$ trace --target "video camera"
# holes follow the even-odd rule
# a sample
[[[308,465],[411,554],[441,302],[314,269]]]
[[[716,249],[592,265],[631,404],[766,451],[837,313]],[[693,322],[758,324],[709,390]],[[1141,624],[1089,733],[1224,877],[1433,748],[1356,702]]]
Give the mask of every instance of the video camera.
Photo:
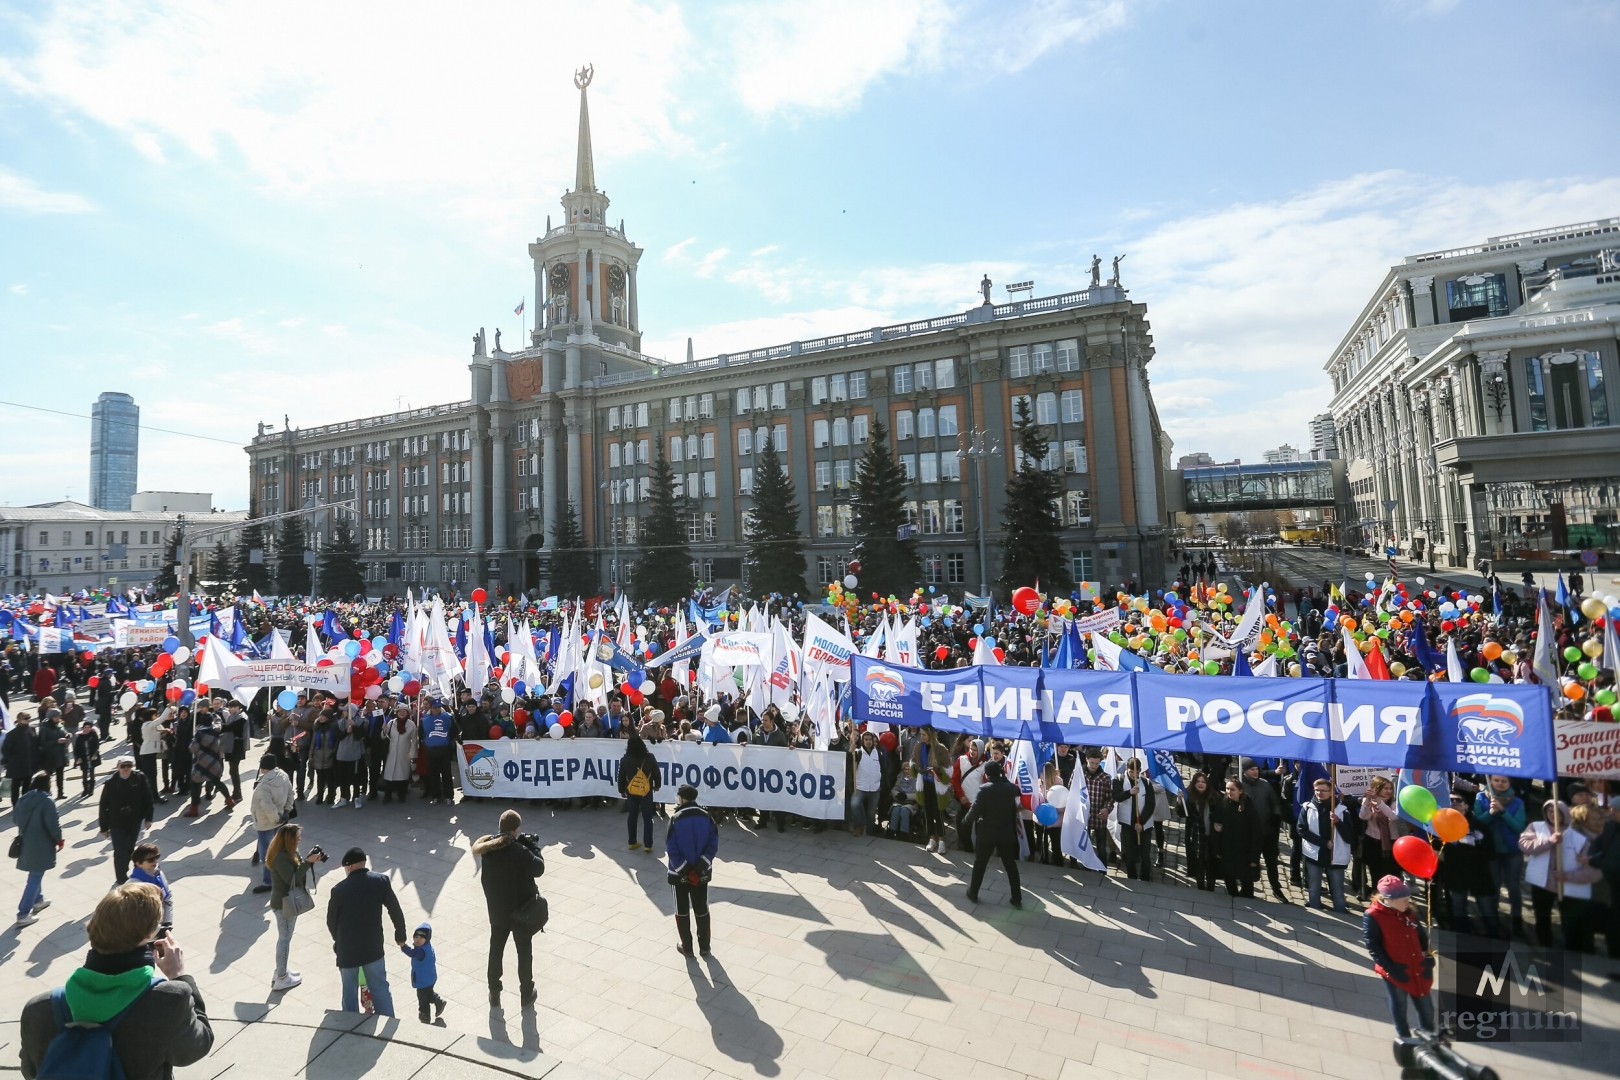
[[[1402,1068],[1403,1080],[1499,1080],[1497,1073],[1491,1067],[1475,1065],[1469,1062],[1439,1036],[1396,1039],[1393,1046],[1395,1059]]]

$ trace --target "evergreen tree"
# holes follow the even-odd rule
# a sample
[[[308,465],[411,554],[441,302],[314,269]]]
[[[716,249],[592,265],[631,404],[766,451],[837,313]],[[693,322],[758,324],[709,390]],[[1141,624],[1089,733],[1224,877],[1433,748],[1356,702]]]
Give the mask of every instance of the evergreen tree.
[[[803,539],[799,527],[799,508],[794,486],[783,468],[773,439],[767,438],[755,457],[752,505],[745,518],[745,570],[751,591],[757,596],[776,592],[788,597],[805,592],[806,562]]]
[[[270,556],[265,527],[256,521],[258,513],[256,501],[250,499],[249,522],[244,528],[237,545],[234,576],[239,594],[249,596],[256,590],[262,593],[274,591],[269,566]],[[261,554],[262,562],[252,563],[250,553],[257,549]]]
[[[597,595],[600,579],[592,555],[587,549],[586,540],[575,508],[571,500],[565,500],[553,530],[553,549],[549,580],[550,592],[562,599],[573,599]]]
[[[859,538],[855,553],[860,561],[859,592],[908,597],[921,578],[920,558],[908,527],[906,539],[898,539],[906,524],[904,510],[906,479],[893,454],[885,424],[874,419],[867,449],[858,466],[852,496],[855,535]]]
[[[158,598],[165,598],[176,594],[180,588],[175,569],[184,533],[183,525],[177,522],[167,541],[162,563],[153,580],[153,590]]]
[[[686,531],[688,512],[684,499],[677,498],[674,491],[674,474],[663,452],[662,440],[658,440],[658,454],[652,466],[649,494],[649,512],[642,522],[642,536],[647,542],[636,565],[634,576],[638,597],[648,601],[675,603],[691,595],[694,583]]]
[[[1017,470],[1009,482],[1003,520],[1002,573],[997,583],[1006,591],[1038,583],[1042,592],[1065,595],[1073,588],[1071,567],[1062,546],[1062,523],[1057,504],[1064,492],[1060,474],[1043,467],[1050,443],[1031,415],[1028,396],[1017,399],[1015,434]]]
[[[310,572],[303,559],[307,545],[305,526],[301,516],[291,516],[283,520],[277,540],[276,575],[276,589],[280,596],[306,595],[310,586]]]
[[[347,598],[365,594],[366,587],[361,556],[361,546],[350,521],[344,516],[337,521],[331,542],[320,552],[318,582],[321,593],[326,597]]]
[[[235,559],[226,547],[222,538],[216,542],[207,564],[207,577],[212,590],[217,594],[222,593],[232,588],[234,580]]]

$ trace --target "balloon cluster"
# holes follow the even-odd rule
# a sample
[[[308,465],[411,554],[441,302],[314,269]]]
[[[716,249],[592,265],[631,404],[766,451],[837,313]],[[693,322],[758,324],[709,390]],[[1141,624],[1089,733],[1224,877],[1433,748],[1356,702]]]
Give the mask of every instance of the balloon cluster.
[[[1443,845],[1459,841],[1468,835],[1469,829],[1466,815],[1449,807],[1439,808],[1432,790],[1420,784],[1406,784],[1398,793],[1398,802],[1401,810],[1414,820],[1428,828]],[[1391,851],[1401,868],[1420,880],[1430,881],[1438,868],[1439,855],[1429,841],[1417,835],[1409,835],[1396,840]]]

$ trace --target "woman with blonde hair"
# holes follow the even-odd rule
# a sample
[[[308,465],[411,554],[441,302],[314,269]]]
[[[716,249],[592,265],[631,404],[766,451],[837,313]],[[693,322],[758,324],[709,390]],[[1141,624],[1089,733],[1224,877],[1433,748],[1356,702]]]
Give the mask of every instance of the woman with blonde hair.
[[[277,927],[276,966],[271,989],[278,992],[292,989],[301,983],[301,974],[288,968],[291,941],[299,914],[286,901],[293,888],[307,888],[314,864],[326,861],[326,854],[318,846],[302,857],[297,849],[303,828],[298,823],[286,823],[279,828],[269,844],[265,861],[273,880],[269,903]]]
[[[1377,882],[1390,875],[1399,873],[1393,854],[1393,845],[1399,834],[1399,811],[1395,801],[1395,789],[1392,781],[1383,775],[1372,778],[1361,804],[1359,816],[1364,825],[1360,846],[1361,861],[1365,877],[1357,877],[1358,894],[1363,902],[1369,900],[1366,881]]]

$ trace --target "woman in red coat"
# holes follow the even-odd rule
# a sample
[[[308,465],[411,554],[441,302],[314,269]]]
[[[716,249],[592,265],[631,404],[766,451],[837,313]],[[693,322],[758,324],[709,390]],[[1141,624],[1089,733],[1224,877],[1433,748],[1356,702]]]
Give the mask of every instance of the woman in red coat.
[[[1410,910],[1411,890],[1398,876],[1387,875],[1377,882],[1377,894],[1367,908],[1363,923],[1364,942],[1375,963],[1375,971],[1384,981],[1395,1026],[1401,1038],[1410,1038],[1414,1034],[1408,1022],[1407,1001],[1416,1009],[1420,1033],[1436,1034],[1434,1007],[1430,995],[1435,960],[1430,954],[1427,931]]]

